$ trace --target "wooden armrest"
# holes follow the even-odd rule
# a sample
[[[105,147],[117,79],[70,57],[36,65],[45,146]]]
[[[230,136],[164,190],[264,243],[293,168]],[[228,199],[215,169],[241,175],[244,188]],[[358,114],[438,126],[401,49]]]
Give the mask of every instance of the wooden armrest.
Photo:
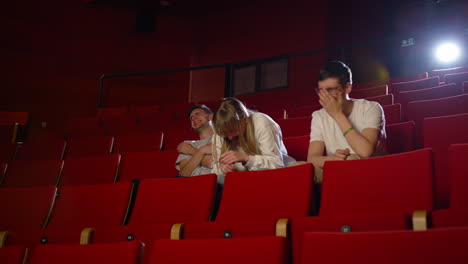
[[[280,237],[284,237],[287,238],[287,233],[288,221],[290,220],[286,219],[279,219],[278,221],[277,219],[276,226],[275,235]]]
[[[171,230],[170,239],[173,240],[180,240],[182,238],[182,234],[184,226],[184,224],[182,223],[177,223],[172,225]]]
[[[5,245],[6,240],[9,234],[9,232],[7,231],[3,231],[1,232],[0,233],[0,247],[4,247]]]
[[[80,244],[82,245],[91,244],[92,240],[92,236],[94,233],[95,229],[93,228],[84,228],[81,233],[80,238]]]
[[[427,230],[427,211],[419,210],[413,212],[412,219],[413,227],[413,231],[422,231]]]

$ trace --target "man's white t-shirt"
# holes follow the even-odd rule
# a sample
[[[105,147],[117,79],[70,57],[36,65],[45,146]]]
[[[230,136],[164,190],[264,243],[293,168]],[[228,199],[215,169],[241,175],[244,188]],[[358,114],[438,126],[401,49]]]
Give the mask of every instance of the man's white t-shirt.
[[[380,130],[380,136],[373,156],[379,156],[385,154],[385,141],[386,137],[385,128],[385,120],[382,107],[376,102],[363,99],[350,99],[354,101],[352,111],[348,117],[354,129],[360,133],[367,128],[374,128]],[[333,155],[337,149],[350,149],[351,154],[355,154],[355,152],[350,146],[344,136],[336,121],[323,109],[313,112],[311,126],[310,141],[320,141],[324,142],[327,155]]]

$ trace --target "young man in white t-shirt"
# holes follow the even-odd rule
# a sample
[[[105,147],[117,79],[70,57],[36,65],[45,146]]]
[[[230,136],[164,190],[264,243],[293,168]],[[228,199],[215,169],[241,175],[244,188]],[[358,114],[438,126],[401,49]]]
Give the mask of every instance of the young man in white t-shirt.
[[[319,111],[315,111],[312,115],[310,141],[307,161],[312,163],[316,169],[316,181],[320,184],[322,180],[321,171],[326,161],[367,158],[385,153],[385,120],[382,107],[377,102],[369,101],[362,99],[350,99],[349,94],[352,88],[352,73],[348,66],[341,62],[337,61],[333,61],[328,63],[321,69],[318,80],[318,88],[315,89],[319,96],[319,102],[323,108]]]

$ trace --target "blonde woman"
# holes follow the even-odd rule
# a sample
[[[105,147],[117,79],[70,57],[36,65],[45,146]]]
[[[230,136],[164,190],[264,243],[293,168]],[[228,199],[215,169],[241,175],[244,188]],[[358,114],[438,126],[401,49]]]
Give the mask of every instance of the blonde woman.
[[[215,134],[213,138],[213,173],[219,175],[223,175],[228,172],[237,171],[250,170],[271,169],[285,167],[296,160],[287,155],[287,151],[283,143],[281,130],[278,124],[267,115],[247,109],[245,105],[236,98],[226,98],[220,104],[213,118],[213,126]]]

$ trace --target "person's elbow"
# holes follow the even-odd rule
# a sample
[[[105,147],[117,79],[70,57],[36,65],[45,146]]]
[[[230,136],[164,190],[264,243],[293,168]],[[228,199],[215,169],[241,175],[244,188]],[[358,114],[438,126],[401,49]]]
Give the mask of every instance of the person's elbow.
[[[372,157],[372,156],[374,153],[375,149],[373,148],[367,148],[369,149],[364,149],[360,151],[358,152],[360,153],[355,153],[362,159],[366,159]]]

